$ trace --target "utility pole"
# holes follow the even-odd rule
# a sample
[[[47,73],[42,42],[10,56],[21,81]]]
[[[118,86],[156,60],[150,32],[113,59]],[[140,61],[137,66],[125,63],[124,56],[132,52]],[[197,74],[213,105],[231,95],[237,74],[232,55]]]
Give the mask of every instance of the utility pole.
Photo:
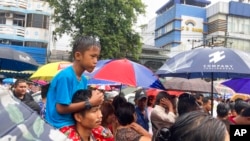
[[[227,47],[227,43],[228,31],[227,22],[228,24],[228,15],[226,15],[226,23],[225,36],[224,47]]]

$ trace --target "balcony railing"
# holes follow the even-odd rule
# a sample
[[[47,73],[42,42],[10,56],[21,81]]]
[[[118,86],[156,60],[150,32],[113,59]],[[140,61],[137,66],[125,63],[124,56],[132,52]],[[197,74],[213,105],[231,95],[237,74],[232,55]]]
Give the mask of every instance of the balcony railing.
[[[17,0],[19,1],[13,0],[1,0],[0,3],[0,5],[7,7],[17,7],[25,9],[27,8],[27,2],[29,1],[25,0]]]
[[[23,27],[15,26],[5,25],[1,25],[0,23],[0,34],[7,34],[19,36],[24,37],[25,35],[25,28]]]

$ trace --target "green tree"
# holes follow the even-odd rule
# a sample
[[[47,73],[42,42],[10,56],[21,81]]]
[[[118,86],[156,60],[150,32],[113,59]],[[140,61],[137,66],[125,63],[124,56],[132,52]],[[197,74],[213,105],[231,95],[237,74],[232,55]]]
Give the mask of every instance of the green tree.
[[[54,8],[54,13],[53,17],[54,21],[58,26],[55,31],[55,34],[60,36],[64,33],[69,34],[73,39],[80,35],[90,35],[99,38],[102,46],[101,58],[116,58],[131,57],[131,59],[138,60],[142,45],[139,34],[132,29],[133,24],[137,21],[137,16],[145,13],[145,5],[139,0],[47,0],[52,8]]]

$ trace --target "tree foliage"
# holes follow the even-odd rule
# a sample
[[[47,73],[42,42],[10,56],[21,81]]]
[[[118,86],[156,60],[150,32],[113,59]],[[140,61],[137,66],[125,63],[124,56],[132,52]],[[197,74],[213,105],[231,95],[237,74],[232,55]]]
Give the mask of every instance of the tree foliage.
[[[102,49],[101,54],[101,58],[120,58],[129,56],[133,59],[137,60],[141,51],[141,46],[142,46],[139,34],[132,29],[133,25],[137,20],[137,15],[145,13],[145,5],[139,0],[47,0],[52,8],[54,8],[54,13],[53,17],[54,21],[58,26],[55,31],[56,35],[61,35],[65,33],[69,34],[73,39],[80,35],[88,35],[98,37],[101,43]]]

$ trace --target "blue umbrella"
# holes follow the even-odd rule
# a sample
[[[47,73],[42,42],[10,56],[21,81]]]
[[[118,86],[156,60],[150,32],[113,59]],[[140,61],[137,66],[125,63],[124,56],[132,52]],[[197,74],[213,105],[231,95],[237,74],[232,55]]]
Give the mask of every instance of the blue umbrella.
[[[221,83],[221,84],[226,86],[234,90],[235,92],[239,93],[250,94],[250,78],[234,78],[232,79]]]
[[[38,67],[38,63],[28,54],[24,52],[20,51],[10,48],[4,47],[0,47],[0,70],[10,70],[17,71],[32,70],[36,70]]]
[[[16,80],[15,78],[6,78],[1,81],[5,84],[14,84]]]
[[[166,61],[164,65],[157,70],[156,74],[160,76],[183,77],[188,78],[209,78],[212,80],[211,91],[213,94],[213,78],[226,78],[243,77],[250,76],[250,54],[242,51],[230,48],[220,47],[205,47],[203,48],[198,48],[180,53]],[[212,100],[214,95],[211,95]],[[213,100],[212,102],[212,108],[213,106]]]
[[[166,61],[164,65],[155,73],[161,76],[183,77],[188,78],[232,78],[237,77],[250,76],[250,54],[239,50],[229,48],[221,47],[215,47],[211,48],[199,48],[187,51],[180,53]]]
[[[91,78],[88,80],[88,85],[94,85],[92,84],[101,85],[121,85],[121,84],[116,82],[104,80],[97,79]]]

